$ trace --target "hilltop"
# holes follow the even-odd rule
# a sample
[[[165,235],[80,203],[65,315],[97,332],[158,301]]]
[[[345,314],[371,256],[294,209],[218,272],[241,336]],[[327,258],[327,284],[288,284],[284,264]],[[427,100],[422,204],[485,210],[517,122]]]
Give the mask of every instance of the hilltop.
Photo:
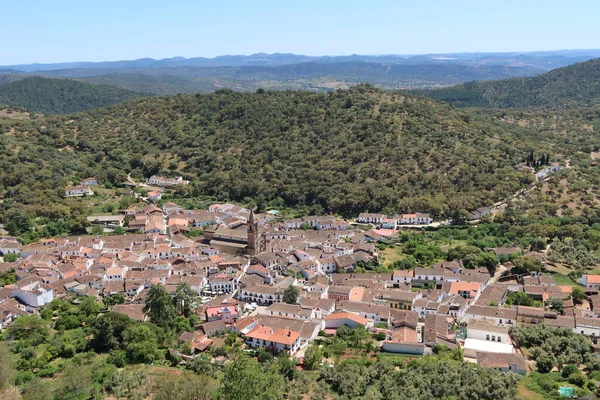
[[[35,112],[54,114],[72,113],[109,105],[141,97],[143,94],[111,86],[86,83],[68,79],[53,79],[41,77],[28,77],[20,79],[10,74],[6,79],[0,79],[0,103],[13,107],[23,107]]]
[[[437,218],[462,209],[470,210],[489,204],[514,192],[532,180],[532,176],[513,169],[532,150],[551,154],[554,161],[585,146],[594,148],[593,138],[574,120],[566,133],[562,125],[539,127],[510,122],[497,116],[460,110],[430,100],[381,91],[369,86],[359,86],[349,90],[320,94],[298,91],[245,93],[221,90],[212,94],[146,98],[70,116],[4,123],[0,136],[0,166],[5,173],[0,182],[0,194],[18,204],[63,203],[63,187],[70,182],[92,175],[105,184],[117,185],[124,181],[128,173],[136,180],[143,180],[152,175],[183,176],[193,183],[175,195],[183,197],[213,196],[215,200],[254,201],[306,209],[314,213],[335,212],[346,216],[368,211],[405,212],[429,212]],[[581,130],[581,141],[574,140]]]
[[[477,82],[471,82],[450,87],[419,92],[430,98],[440,101],[448,102],[458,107],[515,108],[553,107],[574,104],[581,104],[588,105],[597,101],[600,96],[600,58],[553,70],[544,74],[527,78],[517,78],[497,81]]]

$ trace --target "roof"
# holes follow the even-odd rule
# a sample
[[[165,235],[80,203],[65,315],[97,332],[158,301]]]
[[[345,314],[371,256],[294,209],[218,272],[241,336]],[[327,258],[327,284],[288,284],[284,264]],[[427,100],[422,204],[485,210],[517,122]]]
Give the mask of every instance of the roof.
[[[324,318],[327,321],[338,320],[343,319],[347,319],[351,321],[355,322],[364,326],[366,326],[368,322],[368,320],[356,314],[348,312],[335,312],[331,314],[330,314]]]
[[[515,353],[504,353],[482,352],[476,351],[477,364],[485,368],[507,368],[513,365],[519,370],[526,370],[526,361],[523,356]]]
[[[481,340],[469,338],[466,337],[464,347],[466,349],[471,349],[479,352],[486,352],[499,353],[512,354],[514,349],[512,345],[504,343],[488,341],[489,340]]]
[[[586,279],[588,284],[600,284],[600,275],[585,275]]]
[[[476,330],[495,333],[508,335],[509,327],[497,326],[485,320],[470,320],[467,327],[468,330]]]
[[[299,339],[301,333],[286,329],[274,329],[270,327],[262,325],[258,325],[246,334],[247,337],[261,340],[265,340],[276,343],[287,345],[292,345],[295,341]]]
[[[144,304],[120,304],[112,306],[112,312],[113,312],[125,315],[137,321],[145,321],[146,317],[143,311]]]
[[[508,319],[516,319],[517,315],[517,311],[514,309],[491,307],[476,305],[471,305],[468,310],[468,314],[476,315],[478,316],[495,318]]]

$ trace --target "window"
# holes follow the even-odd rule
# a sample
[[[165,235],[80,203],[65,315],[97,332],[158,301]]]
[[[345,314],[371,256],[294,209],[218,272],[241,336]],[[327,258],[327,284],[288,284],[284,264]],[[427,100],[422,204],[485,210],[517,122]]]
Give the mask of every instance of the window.
[[[486,335],[486,340],[488,340],[489,342],[490,338],[490,335],[488,335],[490,334]]]
[[[500,342],[501,342],[501,336],[498,336],[497,341]]]
[[[492,335],[492,341],[496,341],[496,336],[494,335]]]

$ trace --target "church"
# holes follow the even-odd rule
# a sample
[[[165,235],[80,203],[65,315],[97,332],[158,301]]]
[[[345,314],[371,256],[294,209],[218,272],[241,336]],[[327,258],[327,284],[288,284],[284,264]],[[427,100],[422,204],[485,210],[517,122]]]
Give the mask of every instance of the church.
[[[212,247],[219,249],[221,252],[234,255],[246,255],[253,256],[258,253],[267,251],[267,242],[264,234],[259,228],[258,220],[257,222],[253,211],[251,212],[245,228],[241,227],[237,229],[231,229],[222,224],[215,226],[211,226],[205,230],[204,239]]]

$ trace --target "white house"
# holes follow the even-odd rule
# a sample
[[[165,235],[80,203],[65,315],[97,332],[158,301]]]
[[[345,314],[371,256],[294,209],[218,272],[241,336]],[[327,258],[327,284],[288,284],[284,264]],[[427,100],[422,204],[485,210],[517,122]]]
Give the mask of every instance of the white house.
[[[90,187],[88,186],[75,186],[71,187],[67,187],[65,190],[65,197],[78,197],[89,196],[94,195],[94,193]]]
[[[234,290],[236,285],[235,282],[235,278],[227,276],[219,275],[220,276],[211,277],[209,280],[210,287],[212,292],[219,293],[232,293]]]
[[[578,283],[588,288],[600,288],[600,275],[582,275]]]
[[[476,305],[471,305],[466,312],[464,318],[467,322],[472,319],[480,319],[490,321],[499,326],[506,326],[511,327],[516,325],[517,315],[517,310],[513,309],[501,308]]]
[[[401,285],[410,284],[413,278],[413,271],[411,270],[394,270],[392,277],[392,281],[395,288]]]
[[[378,225],[382,223],[382,221],[385,217],[385,215],[383,214],[367,213],[360,213],[358,219],[357,217],[357,222],[361,223],[376,224]]]
[[[42,284],[36,281],[36,282],[30,284],[19,288],[12,291],[11,296],[17,298],[28,306],[33,307],[40,307],[45,305],[49,303],[54,299],[53,294],[53,290],[49,287]]]
[[[19,254],[21,251],[21,245],[19,242],[11,240],[0,240],[0,255],[15,254]]]
[[[574,332],[577,333],[588,336],[600,337],[600,319],[595,318],[583,317],[577,317],[576,315]]]
[[[262,347],[273,352],[287,352],[290,356],[296,353],[300,347],[300,333],[298,332],[286,329],[277,329],[262,325],[258,325],[246,334],[247,342],[252,347],[257,348]]]
[[[509,333],[508,335],[509,328],[505,326],[498,326],[489,321],[481,320],[472,320],[468,322],[467,331],[467,338],[503,343],[509,343]]]

